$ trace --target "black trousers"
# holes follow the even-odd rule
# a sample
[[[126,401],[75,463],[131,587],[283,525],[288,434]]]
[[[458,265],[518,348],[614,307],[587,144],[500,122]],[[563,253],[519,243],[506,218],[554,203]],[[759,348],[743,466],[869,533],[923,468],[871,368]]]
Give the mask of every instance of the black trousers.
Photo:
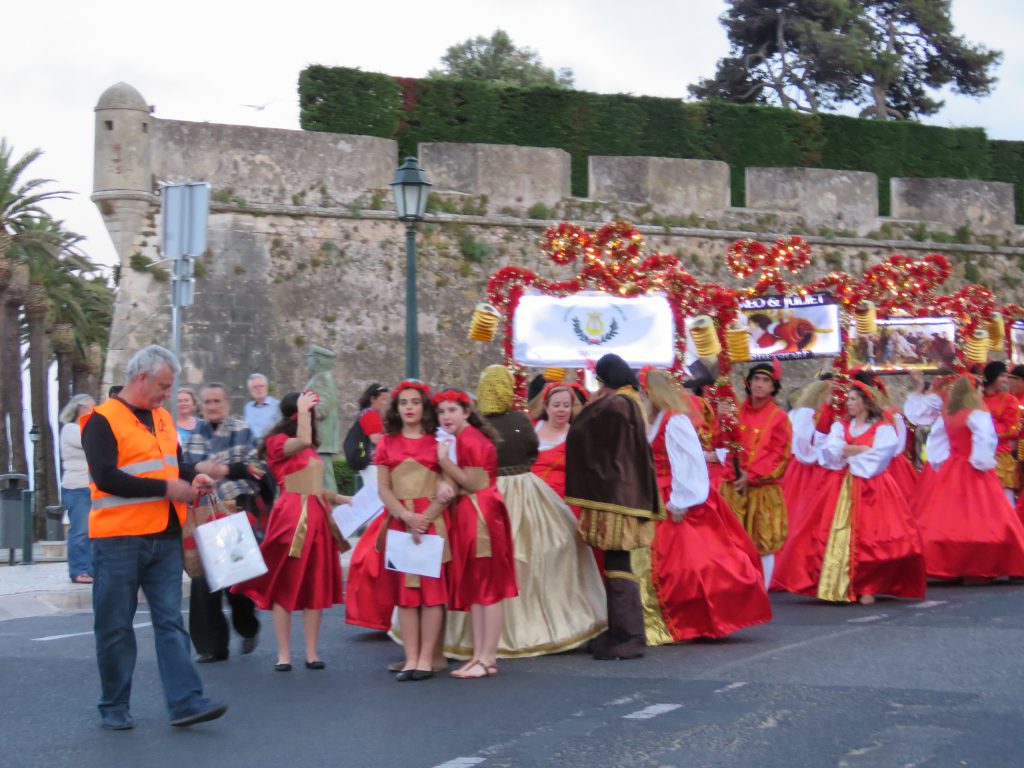
[[[210,592],[206,578],[194,578],[191,583],[189,623],[189,632],[196,651],[201,655],[209,655],[227,658],[229,650],[230,631],[222,609],[223,597],[226,596],[231,609],[231,623],[237,633],[246,638],[255,637],[260,627],[254,602],[249,598],[226,589]]]

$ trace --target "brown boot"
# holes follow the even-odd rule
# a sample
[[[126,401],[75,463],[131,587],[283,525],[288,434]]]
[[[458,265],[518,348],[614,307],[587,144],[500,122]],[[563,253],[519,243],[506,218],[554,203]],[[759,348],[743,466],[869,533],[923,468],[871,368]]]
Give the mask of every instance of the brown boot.
[[[609,578],[606,585],[607,591],[608,617],[609,631],[595,640],[590,647],[595,659],[603,660],[640,658],[645,654],[646,644],[642,604],[639,584],[633,580],[622,578]]]

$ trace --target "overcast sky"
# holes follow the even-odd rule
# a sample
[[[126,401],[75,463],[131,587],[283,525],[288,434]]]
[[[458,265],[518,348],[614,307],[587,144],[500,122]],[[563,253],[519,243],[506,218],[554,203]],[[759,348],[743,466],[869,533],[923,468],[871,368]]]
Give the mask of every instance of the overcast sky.
[[[577,88],[598,92],[683,97],[688,84],[713,73],[716,60],[727,53],[727,41],[717,19],[727,5],[720,0],[476,0],[353,2],[194,0],[160,3],[119,0],[12,0],[3,11],[4,51],[0,65],[0,131],[19,155],[38,146],[46,155],[30,168],[30,176],[56,179],[56,187],[74,192],[73,200],[52,204],[50,213],[87,238],[86,249],[96,260],[112,265],[117,260],[97,210],[92,203],[93,109],[101,92],[122,79],[136,87],[162,118],[298,129],[297,75],[308,64],[338,65],[402,76],[423,77],[451,44],[502,27],[518,45],[534,48],[548,66],[573,68]],[[980,101],[949,95],[945,110],[927,122],[949,126],[982,126],[992,138],[1024,139],[1024,54],[1018,40],[1024,25],[1024,4],[1019,0],[953,0],[953,19],[960,34],[1006,53],[994,96]]]

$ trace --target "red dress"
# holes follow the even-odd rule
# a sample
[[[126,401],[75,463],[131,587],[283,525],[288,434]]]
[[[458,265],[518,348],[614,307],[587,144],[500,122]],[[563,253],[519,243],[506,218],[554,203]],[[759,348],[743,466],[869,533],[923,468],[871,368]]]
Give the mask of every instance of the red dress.
[[[748,626],[770,621],[772,616],[759,554],[734,513],[728,507],[714,486],[709,486],[709,495],[704,503],[690,507],[680,523],[669,519],[656,522],[654,540],[651,546],[652,580],[664,623],[674,640],[679,641],[700,637],[719,638]],[[668,503],[672,489],[672,469],[666,445],[666,430],[673,414],[666,413],[651,444],[662,499]]]
[[[518,595],[510,520],[503,499],[495,484],[497,477],[497,452],[492,441],[472,425],[468,425],[456,436],[456,456],[461,469],[478,468],[485,471],[489,485],[474,493],[460,495],[452,505],[449,512],[452,561],[450,568],[449,608],[465,612],[473,605],[490,605]],[[489,549],[489,554],[478,555],[480,546]]]
[[[371,522],[355,547],[350,561],[346,611],[346,623],[382,630],[390,629],[394,607],[418,607],[422,605],[441,605],[447,603],[446,567],[439,578],[420,577],[420,587],[415,586],[417,579],[384,568],[385,528],[405,531],[405,525],[385,512]],[[422,511],[430,505],[430,496],[403,497],[403,488],[407,485],[426,489],[412,492],[433,494],[440,477],[440,468],[437,458],[437,443],[434,435],[426,435],[416,440],[399,435],[383,435],[375,450],[374,463],[390,470],[392,488],[401,502],[414,511]],[[428,533],[437,533],[437,521],[428,527]],[[445,512],[440,519],[442,529],[446,528]]]
[[[565,495],[565,477],[566,455],[565,450],[566,444],[564,439],[560,443],[552,447],[539,450],[537,457],[530,470],[539,477],[563,499]],[[574,510],[575,515],[579,516],[578,510]]]
[[[266,439],[267,464],[282,491],[269,516],[265,539],[259,547],[269,571],[262,576],[237,586],[234,590],[252,599],[261,610],[270,610],[275,603],[290,611],[309,609],[325,609],[343,602],[342,572],[337,538],[333,535],[329,509],[318,496],[285,491],[287,476],[307,468],[310,463],[316,463],[318,473],[321,461],[314,449],[307,447],[287,457],[284,453],[284,444],[288,437],[283,434],[275,434]],[[296,537],[305,508],[306,530],[304,537]],[[298,549],[299,557],[291,557],[290,552]]]
[[[802,521],[807,504],[812,497],[811,490],[826,482],[833,471],[822,466],[816,459],[821,446],[816,442],[822,439],[818,433],[827,435],[833,422],[833,410],[830,404],[826,403],[819,407],[817,413],[812,413],[810,407],[791,410],[788,415],[792,430],[792,442],[791,459],[782,478],[782,490],[788,517],[788,531],[795,531]],[[811,456],[813,451],[814,461],[804,461]]]
[[[902,423],[902,416],[894,409],[888,407],[885,411],[886,417],[896,430],[898,438],[902,436],[900,441],[899,452],[893,459],[888,470],[902,492],[909,506],[913,509],[915,504],[918,487],[919,476],[907,454],[907,427]]]
[[[887,595],[906,598],[923,598],[925,593],[925,572],[920,531],[903,494],[885,467],[871,477],[857,476],[848,467],[843,471],[831,471],[804,508],[804,517],[777,558],[770,589],[835,601],[854,601],[862,595]],[[877,422],[855,437],[848,421],[834,427],[829,442],[840,429],[846,445],[873,446],[880,427],[894,428],[884,422]]]
[[[1007,499],[994,470],[978,470],[969,461],[972,448],[972,434],[968,421],[971,411],[964,409],[951,416],[944,416],[943,420],[949,443],[950,454],[927,484],[923,484],[918,499],[918,514],[924,543],[928,577],[950,579],[965,577],[992,578],[1004,576],[1024,576],[1024,526]]]

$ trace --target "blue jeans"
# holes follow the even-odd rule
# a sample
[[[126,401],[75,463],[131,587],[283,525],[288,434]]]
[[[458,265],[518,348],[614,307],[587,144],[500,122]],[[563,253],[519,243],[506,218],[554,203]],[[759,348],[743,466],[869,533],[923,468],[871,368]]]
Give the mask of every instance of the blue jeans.
[[[133,621],[141,588],[149,605],[159,671],[168,709],[172,719],[190,714],[207,703],[202,694],[202,684],[191,660],[190,641],[181,617],[182,587],[182,546],[180,538],[159,539],[135,536],[92,539],[94,575],[93,602],[96,651],[102,691],[98,707],[102,716],[127,715],[137,651]]]
[[[92,557],[90,540],[88,536],[88,523],[91,506],[90,489],[86,488],[61,488],[61,499],[67,511],[70,525],[67,542],[67,551],[69,574],[72,579],[83,574],[92,575]]]

